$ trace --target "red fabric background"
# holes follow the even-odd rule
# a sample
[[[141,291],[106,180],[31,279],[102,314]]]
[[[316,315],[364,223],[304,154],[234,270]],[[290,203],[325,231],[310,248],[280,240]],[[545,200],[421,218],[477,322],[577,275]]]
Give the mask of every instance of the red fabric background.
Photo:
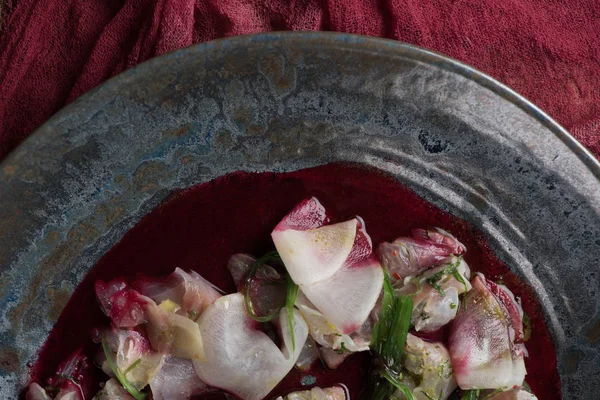
[[[329,30],[387,37],[411,43],[441,52],[472,65],[514,88],[546,111],[600,157],[600,0],[590,0],[299,0],[0,0],[4,2],[0,40],[0,159],[47,119],[66,104],[113,75],[152,57],[199,42],[226,36],[273,30]]]

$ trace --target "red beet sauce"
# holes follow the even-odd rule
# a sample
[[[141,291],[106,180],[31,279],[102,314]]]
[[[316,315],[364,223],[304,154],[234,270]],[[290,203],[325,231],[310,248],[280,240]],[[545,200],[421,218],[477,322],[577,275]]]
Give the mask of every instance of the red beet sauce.
[[[122,276],[132,278],[140,274],[159,277],[170,274],[176,267],[196,271],[226,292],[236,291],[226,267],[227,261],[232,254],[244,252],[259,256],[274,248],[270,238],[270,231],[299,201],[309,196],[316,196],[336,220],[349,219],[359,214],[365,221],[367,230],[375,244],[410,234],[413,228],[437,226],[452,232],[468,249],[465,259],[473,271],[481,271],[491,280],[501,279],[521,299],[524,311],[532,318],[532,336],[526,344],[530,356],[526,360],[528,374],[526,380],[539,399],[548,400],[561,398],[560,385],[554,346],[533,292],[513,274],[495,257],[482,234],[473,226],[437,208],[419,197],[392,177],[373,169],[355,164],[331,164],[289,173],[234,173],[207,183],[174,193],[162,204],[145,217],[98,262],[75,291],[52,331],[32,369],[32,380],[45,383],[54,373],[61,362],[81,346],[92,361],[99,347],[90,340],[90,333],[94,328],[108,325],[108,320],[101,311],[95,298],[93,285],[97,279],[108,280]],[[301,376],[310,375],[316,377],[315,385],[323,387],[344,382],[355,400],[366,384],[370,362],[368,352],[350,356],[336,371],[329,371],[318,362],[308,374],[293,370],[273,393],[273,397],[295,390],[310,388],[301,384]],[[98,368],[96,379],[106,379]]]

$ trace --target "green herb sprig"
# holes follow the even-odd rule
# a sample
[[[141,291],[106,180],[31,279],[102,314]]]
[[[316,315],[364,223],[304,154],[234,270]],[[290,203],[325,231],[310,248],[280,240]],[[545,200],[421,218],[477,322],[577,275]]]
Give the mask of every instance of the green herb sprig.
[[[393,394],[396,390],[400,390],[408,400],[414,400],[411,390],[402,381],[402,363],[404,355],[404,348],[410,326],[413,305],[412,296],[397,296],[392,287],[388,271],[384,269],[384,277],[382,306],[378,320],[373,329],[371,349],[382,363],[382,369],[374,380],[370,391],[371,395],[370,399],[377,400],[386,400],[394,398]]]
[[[292,342],[292,351],[295,351],[295,335],[293,327],[294,319],[294,314],[293,312],[299,289],[298,285],[295,284],[288,273],[286,276],[286,305],[288,321]]]

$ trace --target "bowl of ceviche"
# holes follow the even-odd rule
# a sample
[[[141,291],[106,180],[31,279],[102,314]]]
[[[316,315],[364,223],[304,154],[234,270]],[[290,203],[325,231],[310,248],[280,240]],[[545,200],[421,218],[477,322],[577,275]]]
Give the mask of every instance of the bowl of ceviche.
[[[598,304],[600,237],[600,164],[558,124],[518,94],[474,69],[427,50],[387,40],[330,33],[275,33],[232,38],[201,44],[153,59],[112,79],[60,111],[0,164],[0,268],[1,280],[0,397],[37,400],[140,399],[341,400],[368,399],[447,400],[596,399],[600,397]]]

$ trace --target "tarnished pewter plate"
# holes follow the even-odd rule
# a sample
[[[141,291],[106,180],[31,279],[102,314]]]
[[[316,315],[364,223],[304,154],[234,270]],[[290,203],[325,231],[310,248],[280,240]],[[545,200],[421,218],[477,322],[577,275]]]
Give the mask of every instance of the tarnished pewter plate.
[[[95,262],[172,190],[204,182],[233,171],[289,171],[336,161],[362,162],[390,172],[424,198],[479,227],[488,236],[496,253],[536,290],[556,344],[564,398],[599,400],[600,392],[600,166],[594,157],[545,114],[508,88],[469,67],[439,55],[397,42],[342,34],[318,33],[274,33],[215,41],[190,47],[152,60],[115,77],[59,112],[0,164],[0,399],[14,399],[24,382],[27,362],[32,362],[73,289]]]

